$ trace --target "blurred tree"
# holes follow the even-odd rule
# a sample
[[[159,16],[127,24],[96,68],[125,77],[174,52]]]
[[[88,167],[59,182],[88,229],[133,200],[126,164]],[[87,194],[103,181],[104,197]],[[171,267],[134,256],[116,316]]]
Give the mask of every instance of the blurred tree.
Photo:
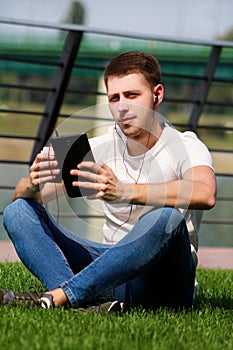
[[[98,82],[97,78],[91,78],[91,74],[88,79],[80,74],[78,78],[71,77],[71,80],[68,87],[74,86],[72,87],[78,92],[74,94],[66,94],[65,99],[65,103],[72,104],[79,104],[83,106],[95,104],[95,98],[94,95],[82,94],[82,90],[89,90],[95,86],[97,89],[97,82]],[[82,25],[85,24],[86,14],[85,8],[82,2],[80,1],[73,0],[70,5],[68,10],[61,23],[66,23]],[[68,32],[62,31],[60,35],[60,40],[64,40]]]
[[[83,5],[80,1],[72,1],[72,2],[68,11],[63,21],[61,22],[76,24],[84,24],[85,22],[85,9]]]
[[[231,27],[225,34],[217,38],[218,39],[226,41],[233,41],[233,27]]]

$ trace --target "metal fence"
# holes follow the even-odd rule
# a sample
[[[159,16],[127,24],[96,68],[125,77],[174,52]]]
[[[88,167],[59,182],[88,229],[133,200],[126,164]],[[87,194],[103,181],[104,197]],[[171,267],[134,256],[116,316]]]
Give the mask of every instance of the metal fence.
[[[161,64],[164,83],[167,92],[163,104],[163,111],[176,115],[171,123],[181,130],[191,130],[196,132],[207,145],[219,164],[216,171],[217,179],[228,184],[228,190],[224,190],[218,194],[217,203],[224,203],[232,208],[233,200],[233,195],[231,191],[233,182],[233,152],[231,139],[233,132],[232,112],[233,102],[233,43],[220,41],[190,41],[152,35],[143,35],[132,33],[114,32],[81,26],[65,24],[58,25],[0,18],[0,25],[3,31],[9,27],[44,30],[48,33],[56,33],[56,38],[52,41],[59,42],[55,48],[47,46],[46,53],[40,51],[40,47],[44,47],[43,43],[34,44],[37,39],[32,39],[25,50],[25,42],[17,42],[17,48],[12,48],[11,44],[2,40],[0,58],[1,77],[0,82],[0,117],[2,121],[19,116],[27,119],[29,124],[35,124],[34,131],[27,134],[26,130],[22,134],[17,133],[17,122],[14,129],[0,129],[0,142],[7,148],[8,143],[21,142],[30,143],[31,147],[30,155],[26,158],[20,159],[8,158],[4,157],[4,146],[0,158],[0,170],[7,169],[5,176],[1,176],[0,189],[6,199],[1,203],[0,216],[4,207],[9,200],[17,180],[21,175],[26,173],[29,165],[48,139],[57,123],[59,118],[65,119],[70,114],[65,112],[69,96],[91,96],[91,100],[85,101],[97,101],[98,97],[103,96],[105,92],[98,90],[98,83],[107,62],[114,56],[122,51],[138,49],[148,52],[156,56]],[[6,100],[3,94],[12,95],[16,93],[30,94],[30,96],[43,95],[40,105],[44,107],[38,110],[12,104],[6,106]],[[231,226],[233,222],[232,216],[225,217],[225,211],[222,217],[205,217],[202,223],[221,227],[224,225]],[[37,81],[33,83],[25,78],[27,74],[31,77],[36,66]],[[48,83],[44,84],[37,76],[44,77],[48,71]],[[75,85],[79,80],[82,76],[82,82],[77,89]],[[21,71],[21,79],[16,79],[18,71]],[[208,144],[211,138],[213,143]],[[38,50],[32,50],[36,46]]]

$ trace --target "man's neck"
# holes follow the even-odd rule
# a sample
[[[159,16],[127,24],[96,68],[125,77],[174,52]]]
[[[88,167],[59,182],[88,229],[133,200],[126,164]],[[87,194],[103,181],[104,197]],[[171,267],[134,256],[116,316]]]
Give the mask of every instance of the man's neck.
[[[157,129],[150,132],[145,132],[142,136],[141,134],[139,139],[135,138],[132,139],[128,137],[127,140],[127,147],[128,153],[132,156],[138,156],[143,154],[152,148],[157,142],[162,132],[161,125],[160,127],[159,122],[154,129]]]

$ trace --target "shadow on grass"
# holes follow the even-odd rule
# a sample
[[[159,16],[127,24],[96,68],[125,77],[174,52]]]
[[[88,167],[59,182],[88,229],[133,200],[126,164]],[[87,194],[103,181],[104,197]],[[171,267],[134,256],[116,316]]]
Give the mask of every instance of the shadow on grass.
[[[194,310],[199,310],[207,307],[212,309],[219,308],[227,310],[232,310],[233,308],[233,297],[227,296],[212,296],[201,295],[197,296],[193,306]]]
[[[196,310],[206,308],[216,309],[218,308],[228,310],[233,310],[233,296],[232,292],[233,288],[233,270],[203,269],[199,269],[197,272],[197,279],[199,284],[199,288],[194,302],[194,309]]]

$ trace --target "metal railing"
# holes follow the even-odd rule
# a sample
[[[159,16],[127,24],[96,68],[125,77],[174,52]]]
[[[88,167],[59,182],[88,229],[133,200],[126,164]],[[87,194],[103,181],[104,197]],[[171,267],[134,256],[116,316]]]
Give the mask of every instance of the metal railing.
[[[30,116],[32,123],[36,120],[38,125],[35,133],[31,135],[0,131],[0,140],[20,140],[34,142],[29,159],[0,159],[0,166],[28,166],[33,160],[35,156],[45,144],[52,132],[59,118],[68,118],[69,113],[60,112],[65,103],[65,98],[70,95],[95,97],[103,95],[103,92],[94,87],[88,85],[88,79],[93,75],[98,80],[110,58],[127,49],[141,49],[157,56],[162,67],[164,83],[168,91],[164,101],[164,110],[169,109],[171,105],[179,110],[181,115],[186,115],[182,120],[174,120],[172,124],[183,130],[190,130],[200,133],[204,130],[208,135],[219,134],[219,140],[226,135],[232,135],[233,129],[232,121],[224,123],[219,121],[203,123],[202,118],[206,108],[221,109],[223,114],[232,115],[232,92],[228,100],[210,98],[211,89],[233,89],[233,43],[221,41],[182,40],[166,37],[102,30],[79,25],[55,24],[0,18],[0,26],[10,26],[34,28],[67,33],[63,44],[59,41],[59,49],[49,52],[42,58],[29,52],[19,53],[13,50],[5,50],[0,53],[0,63],[5,66],[25,64],[29,67],[37,67],[50,70],[51,80],[47,86],[39,84],[25,83],[21,80],[16,82],[3,79],[8,75],[3,73],[0,82],[0,90],[27,92],[45,94],[43,110],[33,110],[25,108],[6,108],[3,100],[0,104],[0,116],[11,115]],[[233,154],[232,143],[228,142],[222,147],[208,147],[212,153],[228,155],[232,160]],[[203,222],[207,224],[232,225],[233,221],[231,218],[204,218]],[[70,85],[73,77],[79,78],[79,73],[88,76],[80,88],[76,88]],[[226,171],[217,170],[217,177],[233,180],[233,170],[229,165]],[[233,203],[233,194],[218,194],[217,201]],[[1,179],[0,190],[12,192],[15,184],[3,183]],[[116,39],[120,49],[112,48],[111,44]],[[181,90],[187,86],[192,87],[189,92]],[[173,58],[169,57],[168,48],[173,52]],[[179,94],[175,92],[178,86]],[[11,67],[11,74],[15,70]],[[0,208],[1,215],[4,208]],[[100,45],[102,40],[105,45]],[[197,55],[198,49],[201,54]]]

